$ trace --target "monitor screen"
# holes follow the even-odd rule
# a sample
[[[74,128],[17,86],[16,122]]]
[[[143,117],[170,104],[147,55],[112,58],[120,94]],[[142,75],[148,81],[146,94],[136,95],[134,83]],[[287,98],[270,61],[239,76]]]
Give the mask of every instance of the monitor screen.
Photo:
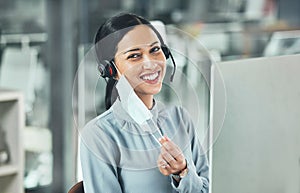
[[[300,193],[300,88],[299,84],[300,80],[300,55],[291,55],[278,57],[252,59],[233,61],[221,63],[218,67],[219,72],[222,74],[223,86],[220,81],[214,81],[214,93],[217,93],[224,89],[226,93],[222,95],[218,94],[213,94],[213,114],[212,125],[220,126],[220,117],[214,118],[222,108],[217,105],[219,100],[223,100],[226,95],[226,107],[224,119],[219,130],[214,128],[212,135],[211,164],[211,193],[276,193]],[[212,79],[214,79],[216,70],[212,74]]]

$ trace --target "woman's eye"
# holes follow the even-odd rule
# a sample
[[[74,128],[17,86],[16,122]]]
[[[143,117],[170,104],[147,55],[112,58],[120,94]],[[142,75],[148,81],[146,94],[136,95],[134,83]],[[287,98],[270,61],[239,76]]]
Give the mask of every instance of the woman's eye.
[[[128,56],[127,59],[135,59],[140,57],[142,55],[140,54],[132,54]]]
[[[158,45],[157,47],[153,47],[150,51],[150,53],[156,53],[157,52],[161,49]]]

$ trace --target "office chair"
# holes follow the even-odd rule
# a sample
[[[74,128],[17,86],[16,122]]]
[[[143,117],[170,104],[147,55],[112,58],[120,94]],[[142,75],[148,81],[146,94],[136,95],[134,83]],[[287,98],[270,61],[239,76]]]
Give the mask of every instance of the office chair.
[[[78,181],[75,185],[74,184],[68,192],[69,193],[84,193],[83,182],[84,181],[80,181],[79,183]]]

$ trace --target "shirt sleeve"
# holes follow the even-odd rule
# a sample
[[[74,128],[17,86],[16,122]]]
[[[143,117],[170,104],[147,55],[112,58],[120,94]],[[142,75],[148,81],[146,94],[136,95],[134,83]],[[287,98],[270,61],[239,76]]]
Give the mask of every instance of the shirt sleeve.
[[[119,183],[117,173],[117,167],[110,164],[106,163],[95,155],[86,145],[85,143],[81,143],[80,148],[80,153],[82,170],[84,187],[84,191],[90,193],[103,193],[101,192],[110,193],[122,193],[122,190]]]
[[[203,149],[197,136],[194,125],[189,115],[186,111],[182,109],[182,118],[185,123],[186,128],[190,139],[191,139],[190,151],[192,156],[186,156],[188,172],[184,178],[180,180],[179,184],[170,176],[172,180],[172,186],[177,192],[182,193],[209,193],[209,169],[208,162],[206,154]]]
[[[118,169],[117,165],[118,161],[119,153],[115,143],[107,133],[105,129],[108,125],[103,125],[100,127],[97,123],[97,119],[94,119],[85,126],[81,132],[80,155],[82,171],[84,187],[85,192],[90,193],[122,193],[122,189],[118,179]]]

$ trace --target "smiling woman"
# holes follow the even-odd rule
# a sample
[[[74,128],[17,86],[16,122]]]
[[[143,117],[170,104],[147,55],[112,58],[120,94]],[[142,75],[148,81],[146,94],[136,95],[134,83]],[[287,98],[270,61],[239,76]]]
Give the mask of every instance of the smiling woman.
[[[133,88],[134,88],[135,92],[148,108],[152,108],[153,104],[153,95],[157,94],[161,90],[163,78],[165,74],[166,68],[166,58],[161,49],[161,45],[157,36],[152,29],[145,25],[139,25],[135,27],[134,26],[133,30],[129,31],[119,43],[117,47],[117,53],[115,57],[115,62],[117,69],[118,73],[117,77],[124,75],[128,80]]]
[[[208,192],[209,187],[208,170],[208,165],[206,156],[197,137],[194,125],[188,113],[181,107],[176,106],[168,107],[153,98],[160,92],[166,71],[166,59],[172,56],[157,30],[146,20],[139,16],[131,14],[121,14],[107,20],[98,30],[95,41],[95,49],[101,77],[117,81],[116,86],[119,96],[112,105],[107,103],[107,111],[90,121],[83,129],[81,133],[81,162],[85,192],[93,193],[104,192],[122,193],[149,192],[188,192],[192,193],[203,192]],[[106,90],[111,93],[111,87]],[[110,93],[105,96],[110,97]]]

